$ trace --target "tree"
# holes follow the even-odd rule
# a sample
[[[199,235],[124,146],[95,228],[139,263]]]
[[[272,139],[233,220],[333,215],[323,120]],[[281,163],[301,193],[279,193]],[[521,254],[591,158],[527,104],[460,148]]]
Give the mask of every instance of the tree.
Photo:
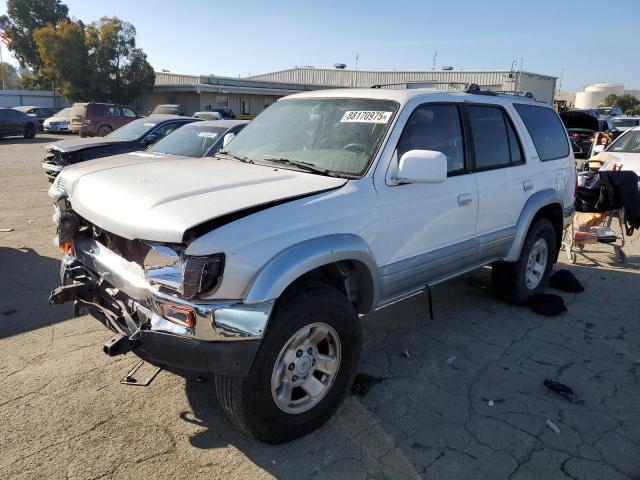
[[[68,101],[76,100],[85,97],[88,92],[88,82],[86,74],[88,65],[88,54],[85,42],[85,32],[80,24],[68,21],[63,21],[55,25],[49,25],[35,31],[33,36],[37,48],[37,52],[41,60],[40,71],[41,75],[54,82],[57,89]]]
[[[61,21],[68,21],[68,7],[59,0],[7,0],[7,15],[0,17],[0,22],[11,42],[9,47],[13,52],[22,66],[30,67],[38,77],[41,61],[33,35],[35,31],[48,25],[55,25]]]
[[[637,98],[630,94],[617,95],[615,94],[609,94],[604,100],[601,106],[616,106],[621,108],[624,113],[629,113],[633,114],[635,112],[640,111],[640,102]]]
[[[98,23],[94,22],[86,27],[86,43],[88,51],[89,65],[89,89],[92,97],[107,100],[118,103],[128,103],[141,94],[144,90],[152,87],[155,81],[155,75],[153,69],[146,59],[146,54],[140,49],[136,47],[135,37],[136,31],[133,25],[116,17],[102,17]]]
[[[5,88],[10,89],[14,89],[18,87],[19,77],[16,68],[12,65],[6,62],[2,62],[0,65],[0,84],[4,85]]]

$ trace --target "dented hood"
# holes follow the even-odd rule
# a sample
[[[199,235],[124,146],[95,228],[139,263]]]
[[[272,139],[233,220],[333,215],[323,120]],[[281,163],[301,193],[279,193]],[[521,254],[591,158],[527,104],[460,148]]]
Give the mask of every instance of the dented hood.
[[[105,230],[129,239],[141,239],[162,242],[182,242],[185,231],[209,220],[251,208],[340,187],[346,183],[346,179],[325,176],[222,159],[161,156],[140,153],[120,155],[87,162],[64,169],[60,178],[74,210],[89,221]]]
[[[87,148],[91,148],[118,143],[126,143],[130,140],[126,140],[104,137],[94,137],[92,138],[86,138],[70,140],[64,140],[56,142],[48,146],[48,148],[56,149],[64,153],[82,150]]]

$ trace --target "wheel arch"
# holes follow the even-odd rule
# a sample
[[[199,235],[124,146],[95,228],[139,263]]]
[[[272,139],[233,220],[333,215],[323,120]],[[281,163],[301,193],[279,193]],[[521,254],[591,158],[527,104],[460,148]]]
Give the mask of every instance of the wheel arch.
[[[546,189],[537,192],[528,199],[521,213],[517,223],[517,232],[510,250],[504,260],[508,262],[513,262],[518,260],[524,241],[529,230],[536,220],[540,218],[547,218],[553,226],[556,234],[555,259],[556,261],[561,246],[563,229],[564,216],[563,203],[558,191],[551,189]]]
[[[369,313],[375,305],[378,297],[377,268],[373,255],[367,244],[361,237],[351,234],[334,234],[308,240],[289,247],[276,255],[259,271],[249,286],[244,301],[248,303],[256,303],[277,299],[288,289],[306,280],[318,280],[340,289],[352,302],[359,313]]]

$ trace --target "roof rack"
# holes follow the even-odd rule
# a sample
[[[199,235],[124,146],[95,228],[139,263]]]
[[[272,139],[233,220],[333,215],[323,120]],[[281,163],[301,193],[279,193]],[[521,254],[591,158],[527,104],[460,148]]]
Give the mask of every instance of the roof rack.
[[[471,94],[496,96],[501,95],[508,95],[528,98],[536,100],[531,92],[527,91],[522,92],[520,91],[494,90],[482,90],[478,84],[466,82],[453,82],[435,81],[423,80],[421,81],[410,81],[394,83],[372,85],[370,88],[379,89],[388,86],[411,85],[420,84],[443,85],[463,85],[464,89],[460,91],[462,92]]]

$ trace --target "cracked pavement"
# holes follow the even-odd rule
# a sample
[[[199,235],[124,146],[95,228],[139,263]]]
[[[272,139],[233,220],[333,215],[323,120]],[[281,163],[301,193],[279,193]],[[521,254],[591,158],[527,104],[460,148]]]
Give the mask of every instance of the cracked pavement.
[[[198,383],[194,374],[162,371],[149,387],[127,386],[118,383],[137,362],[133,355],[110,358],[102,353],[102,344],[113,335],[89,316],[73,318],[70,306],[48,307],[47,295],[57,284],[59,255],[53,244],[52,210],[40,164],[46,144],[60,137],[41,135],[31,142],[16,138],[0,140],[0,228],[13,228],[14,232],[0,232],[0,441],[0,478],[15,479],[227,478],[480,479],[640,479],[640,314],[640,243],[635,236],[627,245],[628,264],[616,265],[609,250],[578,257],[576,265],[557,265],[571,270],[586,286],[585,293],[563,295],[569,311],[561,316],[548,318],[495,300],[489,292],[489,269],[484,269],[433,289],[435,320],[429,320],[426,295],[419,295],[364,318],[364,346],[360,371],[382,379],[365,396],[351,396],[327,426],[295,442],[275,447],[252,442],[231,428],[217,406],[212,382]],[[572,404],[542,386],[546,377],[569,384],[584,403]],[[546,420],[556,423],[561,433],[551,430]]]

